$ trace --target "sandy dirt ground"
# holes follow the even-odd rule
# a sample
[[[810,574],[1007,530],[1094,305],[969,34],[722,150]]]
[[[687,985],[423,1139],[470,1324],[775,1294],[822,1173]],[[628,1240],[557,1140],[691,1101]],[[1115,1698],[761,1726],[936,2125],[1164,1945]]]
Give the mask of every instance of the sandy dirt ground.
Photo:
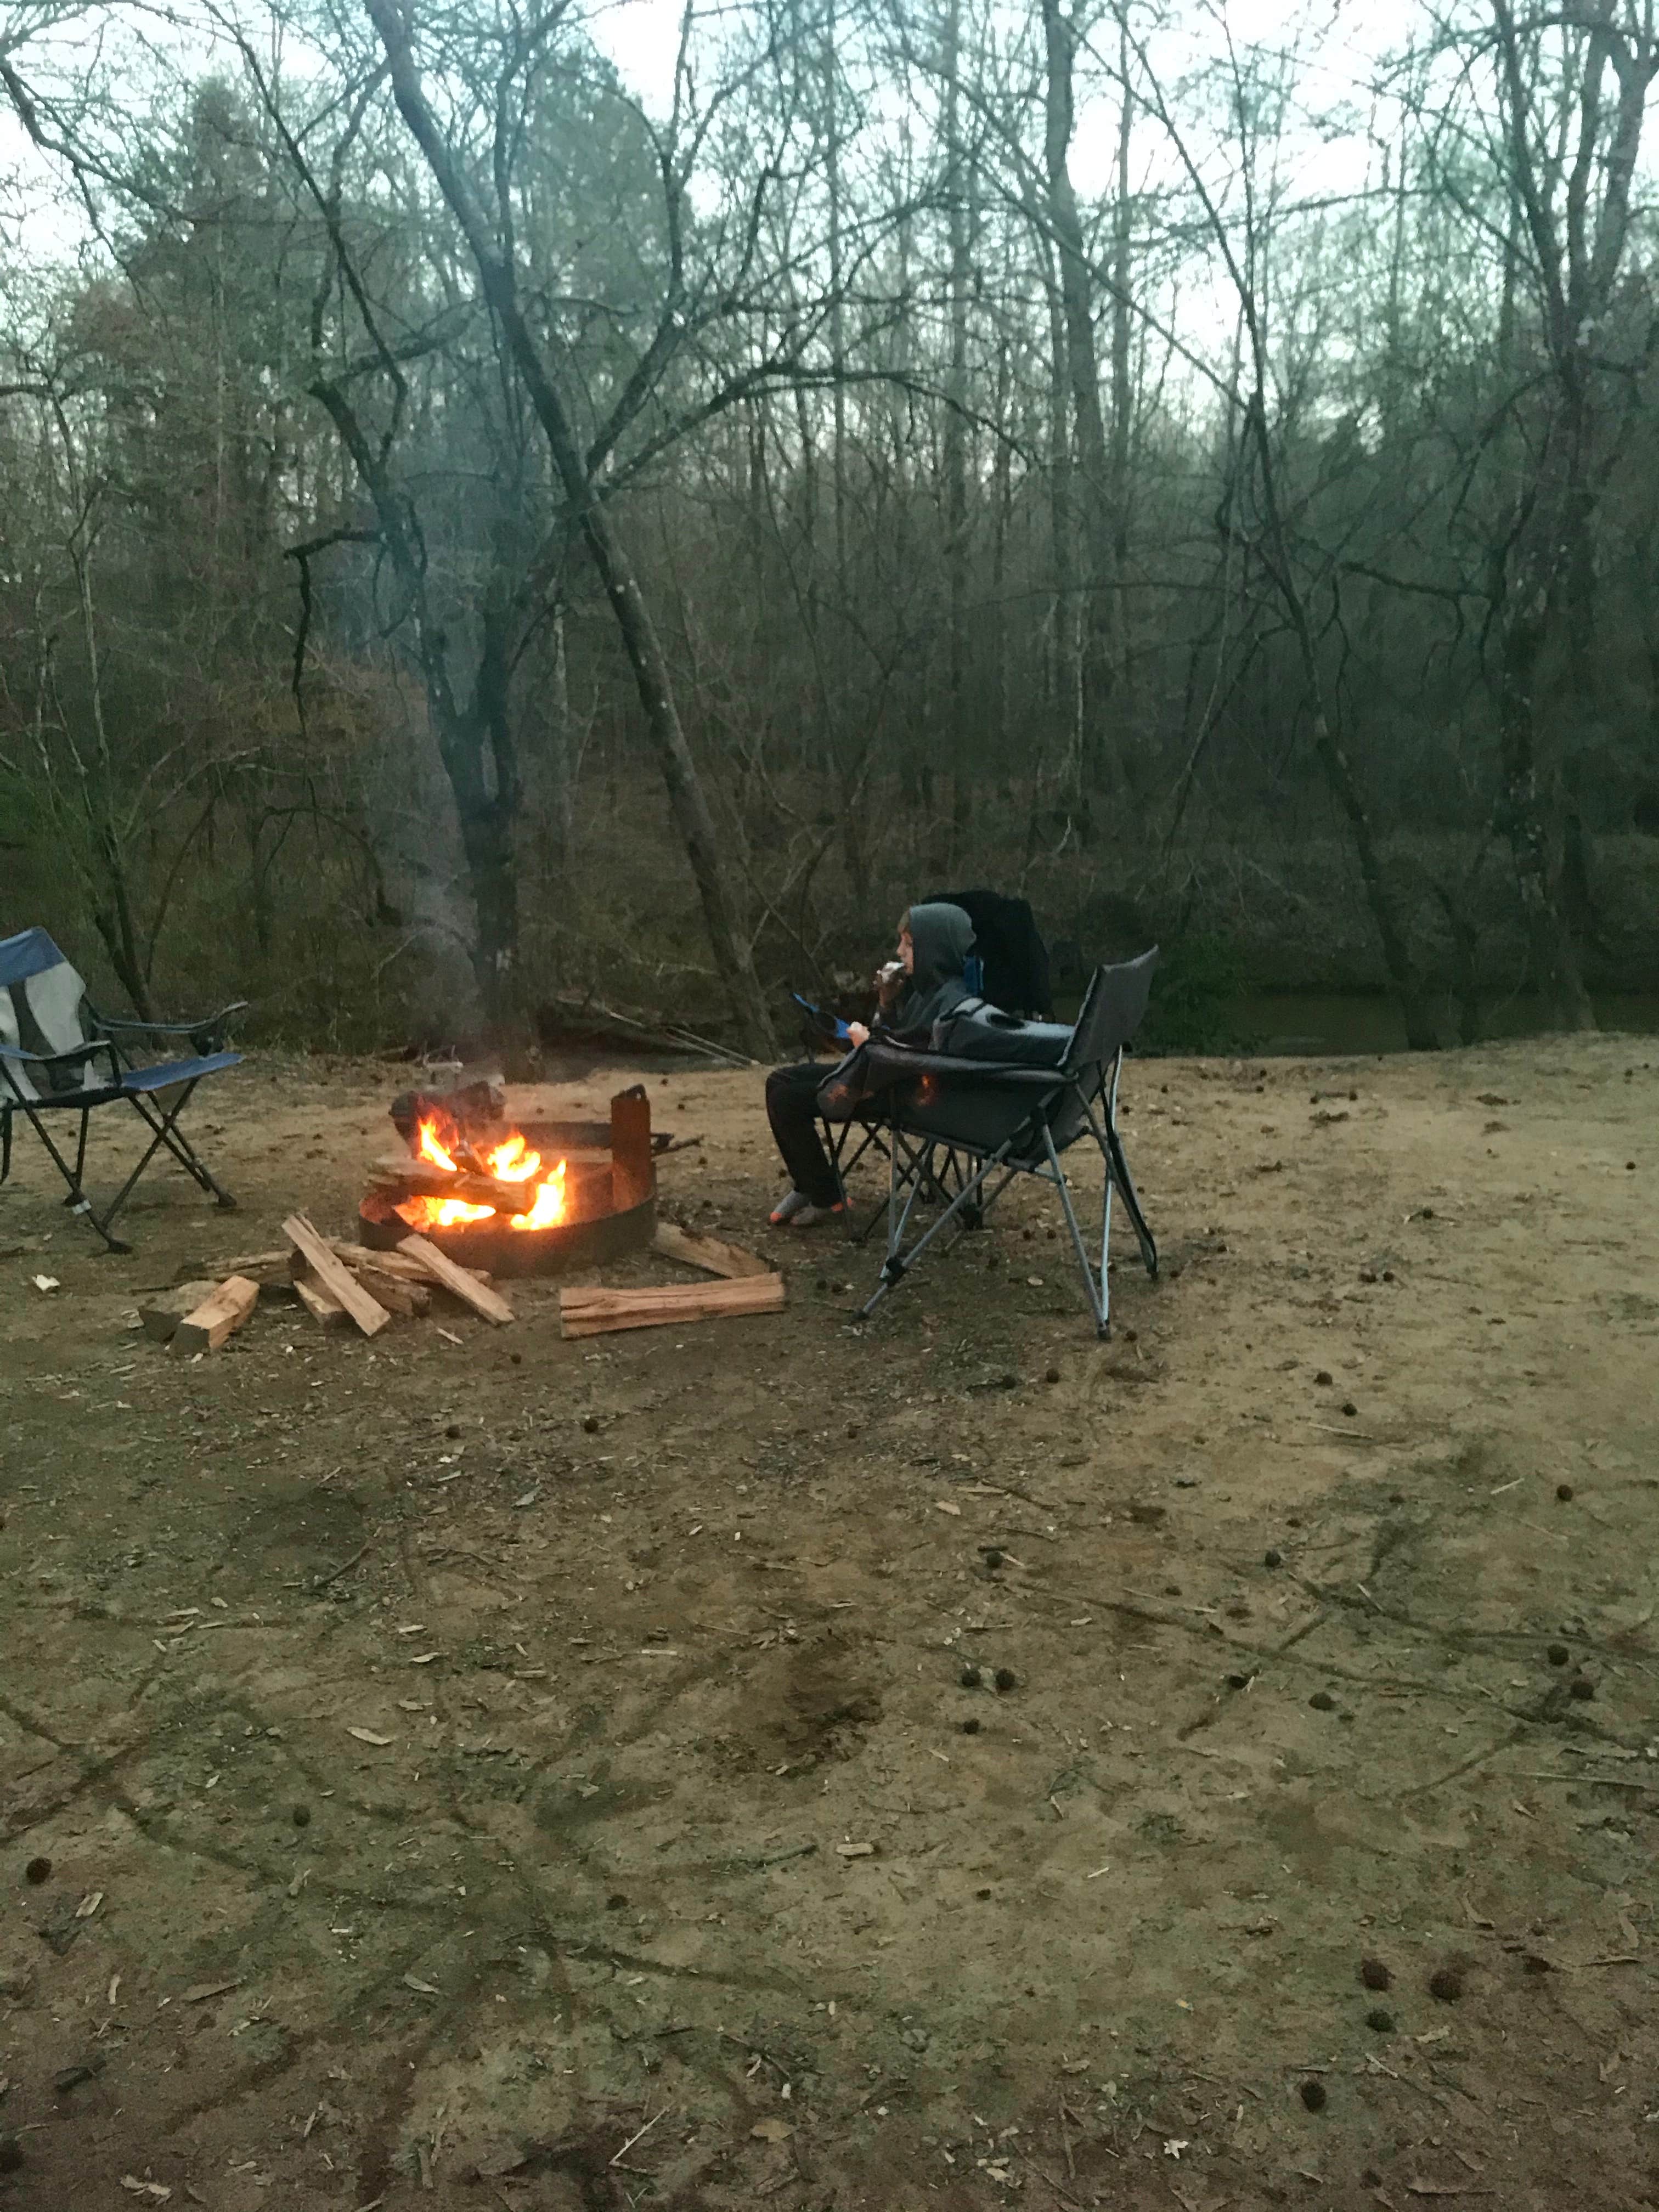
[[[1650,1040],[1604,1038],[1382,1062],[1139,1062],[1125,1075],[1123,1130],[1166,1263],[1156,1285],[1121,1246],[1112,1341],[1098,1345],[1042,1195],[1021,1197],[857,1326],[872,1255],[757,1227],[776,1188],[755,1076],[649,1073],[657,1125],[705,1141],[663,1162],[663,1212],[767,1252],[788,1274],[783,1315],[565,1343],[553,1283],[513,1285],[514,1328],[434,1316],[362,1340],[268,1305],[216,1356],[176,1362],[132,1326],[141,1290],[264,1245],[296,1201],[342,1234],[406,1070],[253,1060],[200,1103],[204,1139],[243,1206],[220,1215],[170,1169],[129,1217],[137,1253],[109,1260],[61,1210],[27,1139],[0,1203],[3,1838],[0,1868],[0,2208],[462,2209],[1153,2207],[1613,2208],[1659,2203],[1653,1851],[1659,1802],[1658,1062]],[[544,1098],[592,1113],[632,1071],[599,1070]],[[605,1279],[667,1279],[667,1262],[635,1259]]]

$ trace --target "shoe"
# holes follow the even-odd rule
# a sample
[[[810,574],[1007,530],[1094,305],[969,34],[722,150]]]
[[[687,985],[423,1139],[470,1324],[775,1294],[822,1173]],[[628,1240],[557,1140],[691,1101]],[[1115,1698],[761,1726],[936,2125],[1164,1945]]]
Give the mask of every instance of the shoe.
[[[769,1218],[770,1225],[781,1227],[791,1224],[801,1212],[810,1210],[811,1202],[805,1194],[793,1188],[772,1211]]]
[[[827,1222],[844,1218],[845,1207],[841,1201],[822,1206],[809,1202],[801,1206],[793,1216],[789,1225],[798,1229],[807,1229],[821,1225]]]

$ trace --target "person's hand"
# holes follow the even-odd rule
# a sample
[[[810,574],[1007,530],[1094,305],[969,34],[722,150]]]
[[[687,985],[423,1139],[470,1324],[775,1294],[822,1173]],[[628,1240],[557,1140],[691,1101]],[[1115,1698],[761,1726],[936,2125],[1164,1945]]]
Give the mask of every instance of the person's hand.
[[[848,1036],[854,1048],[860,1047],[868,1041],[870,1031],[865,1024],[856,1022],[848,1024]]]

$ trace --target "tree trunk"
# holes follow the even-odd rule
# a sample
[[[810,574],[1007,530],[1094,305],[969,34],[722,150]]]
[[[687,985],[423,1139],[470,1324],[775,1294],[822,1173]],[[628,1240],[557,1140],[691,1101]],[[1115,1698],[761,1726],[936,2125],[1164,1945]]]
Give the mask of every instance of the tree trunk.
[[[1106,496],[1111,534],[1111,608],[1110,662],[1121,688],[1117,714],[1121,729],[1127,727],[1132,711],[1129,640],[1128,570],[1131,463],[1134,410],[1132,336],[1132,250],[1130,162],[1134,103],[1130,89],[1131,62],[1126,4],[1119,0],[1121,110],[1117,149],[1116,191],[1112,210],[1111,396],[1110,477]],[[1119,755],[1133,787],[1138,784],[1127,746],[1120,743]]]
[[[1056,0],[1042,0],[1046,62],[1044,158],[1048,194],[1048,218],[1057,254],[1071,396],[1073,409],[1085,572],[1086,617],[1083,628],[1084,773],[1091,783],[1098,783],[1107,755],[1106,719],[1115,673],[1111,658],[1113,532],[1109,505],[1110,468],[1101,398],[1091,275],[1075,193],[1069,174],[1069,150],[1073,126],[1073,82],[1075,33]]]
[[[394,0],[366,0],[386,51],[397,104],[467,242],[487,303],[506,336],[514,362],[543,431],[562,488],[574,513],[617,623],[665,783],[670,810],[699,890],[712,951],[734,1020],[749,1049],[763,1057],[774,1054],[776,1040],[755,972],[751,949],[738,929],[723,868],[714,820],[677,709],[666,655],[613,518],[590,477],[562,398],[526,324],[517,298],[515,272],[500,253],[484,216],[431,112],[415,64],[406,24]]]
[[[1552,594],[1545,580],[1524,569],[1509,590],[1520,603],[1508,613],[1501,631],[1498,688],[1502,814],[1515,863],[1517,886],[1534,975],[1549,1027],[1577,1032],[1596,1027],[1570,927],[1561,908],[1557,872],[1553,863],[1549,818],[1555,809],[1540,769],[1534,693],[1538,663],[1550,626]]]
[[[1386,969],[1401,1006],[1410,1049],[1434,1050],[1439,1043],[1398,914],[1395,895],[1386,878],[1368,807],[1338,730],[1333,726],[1306,599],[1296,576],[1279,495],[1276,461],[1267,425],[1259,331],[1252,319],[1251,337],[1256,382],[1246,410],[1246,437],[1255,446],[1271,573],[1294,635],[1312,717],[1316,752],[1332,792],[1347,820]]]
[[[946,191],[950,258],[949,275],[950,340],[943,440],[946,582],[946,745],[952,765],[950,871],[954,872],[971,816],[975,762],[966,741],[968,553],[968,447],[966,419],[970,225],[968,201],[968,167],[962,148],[959,79],[962,0],[948,0],[945,46]]]
[[[546,726],[550,776],[553,823],[552,848],[555,863],[562,876],[568,871],[574,842],[576,768],[570,715],[564,604],[561,599],[551,614],[550,628],[550,659],[546,700]]]
[[[1071,418],[1064,312],[1058,281],[1051,276],[1048,288],[1050,352],[1049,409],[1050,421],[1049,471],[1050,550],[1053,586],[1050,648],[1051,694],[1066,792],[1073,806],[1081,805],[1083,787],[1083,695],[1076,568],[1076,540]],[[1039,802],[1034,787],[1030,843],[1034,833]],[[1034,782],[1040,780],[1041,761],[1031,763]]]

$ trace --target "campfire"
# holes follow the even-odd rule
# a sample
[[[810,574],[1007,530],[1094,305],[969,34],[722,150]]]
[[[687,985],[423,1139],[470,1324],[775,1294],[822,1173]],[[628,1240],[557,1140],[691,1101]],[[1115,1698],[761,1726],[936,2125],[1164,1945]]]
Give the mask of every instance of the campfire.
[[[391,1116],[407,1149],[374,1165],[360,1209],[361,1235],[368,1246],[388,1249],[412,1232],[428,1238],[464,1267],[514,1275],[593,1264],[649,1243],[655,1225],[655,1172],[648,1098],[637,1086],[612,1098],[610,1121],[543,1121],[509,1113],[504,1085],[474,1083],[441,1097],[409,1093],[394,1103]]]
[[[562,1158],[544,1176],[542,1152],[531,1145],[522,1130],[513,1130],[482,1153],[451,1115],[436,1106],[418,1119],[416,1129],[415,1158],[458,1178],[473,1173],[501,1184],[524,1185],[527,1202],[511,1211],[511,1202],[482,1203],[422,1192],[398,1201],[393,1210],[411,1228],[422,1233],[467,1223],[494,1221],[504,1214],[507,1226],[514,1231],[534,1231],[557,1226],[565,1219],[568,1162]]]

